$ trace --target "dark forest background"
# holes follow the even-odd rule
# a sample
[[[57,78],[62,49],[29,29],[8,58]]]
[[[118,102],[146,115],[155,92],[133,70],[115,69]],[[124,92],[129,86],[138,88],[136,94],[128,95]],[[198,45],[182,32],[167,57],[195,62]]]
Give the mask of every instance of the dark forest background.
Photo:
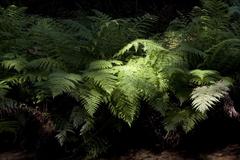
[[[193,6],[199,5],[200,1],[198,0],[150,0],[152,1],[146,0],[120,0],[122,1],[114,0],[54,0],[17,0],[19,1],[13,0],[1,0],[0,4],[3,6],[7,6],[10,4],[14,4],[18,6],[23,6],[28,8],[27,11],[28,13],[54,17],[60,17],[64,18],[68,17],[74,17],[78,14],[85,14],[89,13],[93,8],[107,14],[115,18],[126,17],[132,17],[141,16],[147,13],[155,15],[159,17],[159,22],[156,27],[156,31],[164,31],[168,25],[168,23],[181,13],[187,13],[191,10]]]

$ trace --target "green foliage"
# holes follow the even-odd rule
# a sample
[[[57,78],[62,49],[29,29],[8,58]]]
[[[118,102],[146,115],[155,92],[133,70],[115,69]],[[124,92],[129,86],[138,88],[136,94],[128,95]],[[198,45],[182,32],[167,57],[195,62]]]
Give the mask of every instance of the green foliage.
[[[51,94],[54,98],[55,97],[64,93],[65,92],[69,92],[73,89],[77,87],[76,86],[82,79],[80,75],[69,73],[57,73],[57,72],[49,75],[47,80],[42,82],[39,82],[37,85],[44,90],[50,90],[50,96]]]
[[[181,126],[183,130],[187,133],[192,130],[195,126],[195,125],[201,121],[206,119],[207,117],[206,113],[198,112],[195,111],[191,109],[181,109],[177,108],[169,112],[168,113],[165,120],[165,129],[169,132],[177,129],[177,127]]]
[[[220,81],[215,83],[215,84],[208,86],[204,86],[195,88],[191,94],[192,104],[194,108],[201,112],[205,112],[216,103],[220,101],[220,98],[222,98],[226,95],[229,90],[230,83],[228,81],[224,80]]]
[[[197,70],[192,70],[190,73],[192,77],[191,82],[195,84],[200,86],[205,85],[207,85],[213,83],[220,78],[220,76],[218,72],[213,70],[203,70],[195,69]]]
[[[9,113],[15,109],[15,113],[27,110],[35,116],[36,110],[49,114],[55,123],[56,137],[61,145],[67,148],[69,143],[74,143],[90,157],[97,157],[99,153],[105,152],[109,146],[103,130],[110,125],[115,131],[119,129],[112,124],[108,124],[106,118],[120,120],[121,127],[126,124],[131,128],[139,115],[144,103],[151,107],[161,114],[166,132],[177,131],[181,129],[187,133],[193,129],[201,121],[207,118],[207,112],[225,97],[234,83],[228,77],[234,77],[238,70],[240,61],[239,57],[239,18],[234,16],[238,10],[239,4],[228,5],[218,0],[208,0],[203,2],[202,8],[197,7],[187,16],[182,15],[172,23],[167,31],[160,38],[150,37],[152,27],[158,18],[147,14],[144,16],[135,18],[115,19],[99,11],[93,11],[95,15],[90,17],[84,17],[86,21],[53,19],[34,16],[28,16],[24,14],[24,9],[13,6],[0,10],[0,61],[1,65],[0,94],[0,113]],[[59,108],[64,104],[64,111]],[[67,101],[62,104],[62,100]],[[107,117],[104,112],[108,113]]]

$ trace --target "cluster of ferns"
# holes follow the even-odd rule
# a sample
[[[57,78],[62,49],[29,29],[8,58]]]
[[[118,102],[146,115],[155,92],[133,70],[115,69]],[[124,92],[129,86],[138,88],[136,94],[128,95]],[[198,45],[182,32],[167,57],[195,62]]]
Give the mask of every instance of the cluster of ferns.
[[[78,148],[85,150],[86,157],[95,157],[108,150],[108,139],[101,132],[107,127],[120,132],[123,126],[132,127],[140,114],[143,102],[161,114],[163,120],[162,123],[166,134],[180,130],[188,133],[201,121],[206,120],[208,112],[215,112],[210,108],[222,106],[234,110],[234,106],[222,102],[231,99],[229,93],[233,87],[239,84],[240,52],[240,5],[237,0],[226,3],[218,0],[204,0],[201,7],[196,7],[187,15],[180,14],[178,18],[171,22],[167,30],[161,35],[152,33],[153,27],[158,21],[158,17],[147,14],[141,17],[116,19],[93,9],[94,16],[81,17],[73,20],[45,18],[38,16],[25,14],[25,9],[14,6],[0,9],[0,110],[1,116],[0,131],[6,130],[14,132],[19,131],[19,122],[8,117],[17,116],[23,112],[31,115],[41,123],[44,131],[52,133],[58,140],[60,145],[64,146],[70,143],[77,143]],[[64,99],[71,102],[60,106]],[[230,116],[238,116],[238,112],[234,114]]]

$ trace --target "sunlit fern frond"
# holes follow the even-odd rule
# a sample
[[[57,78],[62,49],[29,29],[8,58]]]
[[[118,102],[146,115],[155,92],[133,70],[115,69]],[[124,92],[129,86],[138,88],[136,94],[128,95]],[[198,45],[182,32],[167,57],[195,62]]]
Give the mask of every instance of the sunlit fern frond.
[[[89,65],[88,70],[95,70],[106,69],[111,68],[116,65],[122,65],[123,63],[123,62],[116,60],[107,60],[109,61],[105,60],[96,60],[98,61],[91,62]]]
[[[116,86],[117,81],[117,77],[112,73],[112,70],[106,70],[108,69],[104,70],[105,69],[97,71],[91,71],[87,72],[82,76],[85,78],[89,81],[90,81],[95,85],[99,87],[104,91],[109,94],[113,91]]]
[[[205,70],[195,69],[197,70],[192,70],[190,73],[192,77],[191,80],[191,82],[195,84],[200,86],[203,85],[208,85],[214,83],[221,78],[220,77],[220,76],[218,72],[213,70]]]
[[[12,69],[17,71],[18,72],[24,71],[22,70],[25,69],[25,68],[27,64],[28,63],[26,59],[22,58],[16,58],[18,59],[6,60],[2,61],[1,64],[4,69],[10,70]]]
[[[204,113],[214,106],[216,103],[220,102],[220,99],[224,97],[227,93],[228,95],[229,87],[231,86],[231,82],[227,80],[223,80],[219,81],[214,84],[207,86],[203,86],[195,88],[191,94],[192,104],[193,108],[203,113]]]

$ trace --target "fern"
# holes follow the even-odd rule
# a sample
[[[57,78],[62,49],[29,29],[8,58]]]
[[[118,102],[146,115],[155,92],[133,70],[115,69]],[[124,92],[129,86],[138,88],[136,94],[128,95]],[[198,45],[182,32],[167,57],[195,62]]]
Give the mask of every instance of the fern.
[[[95,85],[100,87],[102,89],[109,94],[111,94],[111,93],[114,89],[116,85],[117,81],[117,77],[113,75],[112,71],[106,70],[101,70],[99,71],[93,71],[87,72],[83,75],[87,80],[92,81]]]
[[[233,76],[239,66],[239,31],[238,18],[234,17],[237,12],[237,4],[232,4],[230,10],[225,3],[215,0],[208,0],[203,2],[203,8],[195,7],[191,13],[176,20],[160,38],[149,38],[152,34],[151,30],[159,18],[147,14],[141,17],[115,19],[99,11],[93,11],[94,15],[90,17],[84,17],[85,21],[55,19],[24,15],[24,10],[13,6],[6,9],[0,9],[0,53],[1,72],[0,91],[0,111],[2,116],[8,113],[27,112],[36,113],[35,107],[39,107],[42,111],[46,105],[55,122],[57,132],[56,137],[62,146],[67,148],[68,142],[72,142],[75,137],[77,146],[95,157],[107,150],[108,146],[104,131],[105,127],[112,124],[105,123],[106,117],[120,121],[123,127],[125,122],[131,127],[139,116],[143,103],[153,108],[160,113],[164,123],[164,127],[167,132],[176,131],[180,128],[187,133],[198,123],[206,118],[206,112],[227,95],[233,82],[220,75]],[[62,113],[61,108],[62,98],[67,105]],[[111,131],[119,128],[112,125]]]
[[[142,39],[138,39],[128,44],[115,55],[116,57],[124,55],[126,52],[130,51],[131,48],[134,48],[135,50],[136,53],[141,45],[142,45],[144,51],[148,53],[150,53],[154,51],[164,51],[165,49],[158,44],[153,41],[149,40]]]
[[[239,45],[239,39],[227,39],[213,46],[208,50],[206,51],[209,55],[203,64],[205,67],[205,65],[210,68],[221,70],[226,72],[226,70],[232,70],[232,72],[235,71],[234,68],[238,68],[239,65],[238,60],[239,62],[239,57],[238,52],[240,48]],[[220,61],[216,62],[216,59],[220,59]]]
[[[47,58],[39,58],[41,59],[36,59],[28,63],[27,68],[31,69],[29,70],[34,69],[34,70],[36,69],[40,69],[45,71],[50,72],[54,70],[65,70],[66,68],[65,64],[60,61],[56,60],[57,59]]]
[[[101,104],[102,102],[103,104],[103,98],[102,94],[101,94],[95,90],[90,90],[89,92],[88,90],[85,96],[84,94],[80,96],[82,100],[81,102],[85,109],[87,113],[91,116],[95,115],[94,114],[97,110]]]
[[[197,85],[201,86],[204,85],[208,85],[213,83],[220,78],[220,76],[218,72],[213,70],[203,70],[195,69],[197,70],[193,70],[189,73],[192,75],[191,82],[192,82]]]
[[[69,133],[74,133],[74,131],[73,131],[71,126],[69,125],[71,124],[66,124],[64,128],[59,131],[59,132],[56,136],[56,137],[58,140],[61,146],[62,146],[66,143],[67,139]]]
[[[2,64],[2,67],[8,70],[14,69],[15,70],[18,72],[20,72],[26,67],[27,63],[27,61],[23,58],[17,58],[19,59],[7,60],[2,61],[1,66]]]
[[[40,82],[36,85],[39,87],[43,89],[44,90],[49,90],[52,96],[55,97],[64,93],[65,92],[67,93],[73,91],[71,90],[75,89],[78,84],[82,81],[82,77],[80,75],[68,73],[58,72],[59,73],[54,73],[50,74],[47,81]]]
[[[83,38],[87,40],[92,40],[93,38],[93,34],[91,30],[77,21],[69,20],[64,20],[63,23],[64,28],[65,28],[67,29],[63,29],[68,33],[72,34],[77,38]]]
[[[78,106],[75,106],[72,111],[70,117],[70,121],[73,125],[74,128],[77,129],[81,128],[84,124],[85,122],[85,120],[87,116],[85,110]]]
[[[175,110],[168,112],[166,116],[165,123],[165,128],[168,132],[176,130],[180,125],[184,131],[184,132],[188,133],[190,131],[194,128],[196,124],[203,120],[207,117],[205,113],[200,112],[196,112],[190,109],[175,109]]]
[[[99,61],[95,61],[91,63],[90,64],[88,68],[90,70],[95,70],[106,69],[111,68],[115,65],[120,65],[124,64],[120,61],[114,60],[109,61],[103,60],[97,60]]]
[[[216,83],[209,86],[204,86],[195,88],[191,94],[192,104],[195,109],[203,113],[210,109],[211,108],[218,102],[220,101],[220,99],[224,97],[228,93],[229,89],[229,87],[231,84],[228,80],[217,81]]]
[[[130,31],[133,31],[131,30],[138,32],[136,33],[140,35],[139,36],[145,37],[150,35],[147,35],[152,33],[150,32],[153,27],[152,26],[157,23],[159,18],[157,16],[149,15],[151,14],[147,14],[141,17],[133,18],[131,18],[129,20],[130,24],[132,24],[132,28],[129,28]]]

